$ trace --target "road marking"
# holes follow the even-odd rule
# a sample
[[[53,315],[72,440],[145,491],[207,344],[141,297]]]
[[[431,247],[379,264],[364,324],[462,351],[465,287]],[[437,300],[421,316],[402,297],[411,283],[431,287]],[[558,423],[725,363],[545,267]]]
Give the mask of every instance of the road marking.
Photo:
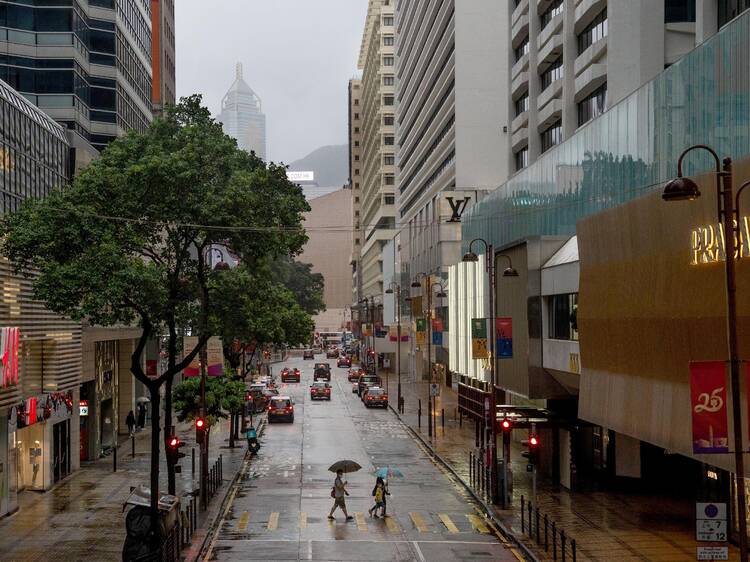
[[[460,532],[459,530],[449,517],[447,514],[442,514],[442,513],[438,515],[440,519],[450,533],[457,534]]]
[[[300,512],[299,517],[299,525],[301,529],[303,529],[307,528],[307,514],[304,512]]]
[[[312,560],[313,558],[313,553],[312,540],[309,540],[308,543],[308,560]]]
[[[416,528],[420,532],[427,532],[428,530],[426,525],[420,514],[417,512],[410,512],[409,514]]]
[[[467,514],[467,517],[476,531],[482,534],[490,534],[489,530],[481,518],[476,515],[472,514]]]
[[[283,473],[283,477],[286,478],[288,477],[288,471],[284,471]]]
[[[267,528],[270,531],[276,530],[278,526],[279,513],[277,512],[272,512],[270,516],[268,521]]]
[[[399,534],[401,531],[394,517],[390,516],[385,517],[385,522],[388,529],[391,533],[395,534]]]
[[[362,512],[356,512],[355,514],[355,518],[357,526],[360,531],[367,531],[367,525],[364,516]]]
[[[426,562],[426,560],[417,542],[413,540],[413,543],[412,543],[421,562]]]
[[[238,524],[238,531],[243,532],[245,531],[248,525],[249,521],[250,515],[248,511],[244,511],[241,515]]]
[[[510,550],[515,557],[521,562],[526,562],[526,558],[523,557],[515,548],[511,548]]]

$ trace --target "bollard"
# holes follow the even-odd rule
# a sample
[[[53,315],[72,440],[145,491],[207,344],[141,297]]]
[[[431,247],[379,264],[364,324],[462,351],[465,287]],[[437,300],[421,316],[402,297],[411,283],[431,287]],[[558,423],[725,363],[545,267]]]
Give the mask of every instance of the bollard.
[[[445,410],[443,407],[441,410],[441,425],[444,430],[445,427]]]
[[[421,421],[422,409],[421,404],[421,400],[422,399],[418,400],[418,428],[422,429],[421,428]]]
[[[561,556],[562,562],[565,562],[566,558],[566,538],[564,530],[561,530],[560,535]]]
[[[572,556],[573,562],[577,562],[576,549],[576,543],[575,539],[571,539],[570,544],[571,544]]]
[[[220,468],[220,481],[223,481],[223,454],[219,456]]]
[[[524,495],[521,495],[521,520],[522,534],[526,533],[525,532],[525,500]]]
[[[557,541],[556,524],[553,520],[552,526],[553,548],[553,560],[556,561],[557,559]]]
[[[544,544],[545,552],[549,551],[548,550],[548,517],[546,513],[544,516]]]
[[[461,411],[459,411],[459,427],[462,427],[462,422],[463,416]]]
[[[195,447],[191,448],[191,454],[192,456],[191,461],[191,473],[194,477],[195,471]]]
[[[117,472],[117,446],[116,444],[113,448],[113,472]]]
[[[538,546],[541,542],[540,537],[540,514],[538,506],[535,511],[536,536],[536,542]]]
[[[131,438],[132,454],[132,458],[135,458],[135,435],[132,435]]]
[[[474,487],[473,466],[473,454],[470,450],[469,452],[469,476],[470,484],[473,488]]]

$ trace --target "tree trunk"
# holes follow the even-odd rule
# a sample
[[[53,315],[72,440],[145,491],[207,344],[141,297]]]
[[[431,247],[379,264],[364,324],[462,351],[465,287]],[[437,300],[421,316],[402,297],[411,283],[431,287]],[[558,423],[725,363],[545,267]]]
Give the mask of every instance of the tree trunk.
[[[229,424],[229,447],[233,449],[235,445],[234,441],[235,437],[234,432],[234,427],[235,415],[232,413],[230,413]]]
[[[176,486],[175,465],[171,461],[171,457],[167,453],[167,441],[170,439],[172,431],[172,389],[174,378],[173,374],[166,379],[165,398],[165,414],[164,425],[165,429],[164,436],[168,483],[168,493],[172,495],[176,495]]]
[[[160,406],[159,386],[155,385],[149,385],[151,403],[152,415],[151,426],[152,431],[151,438],[151,455],[150,478],[151,505],[150,505],[152,521],[152,537],[155,544],[159,544],[159,513],[158,509],[159,491],[159,458],[160,438],[159,434],[160,430]]]

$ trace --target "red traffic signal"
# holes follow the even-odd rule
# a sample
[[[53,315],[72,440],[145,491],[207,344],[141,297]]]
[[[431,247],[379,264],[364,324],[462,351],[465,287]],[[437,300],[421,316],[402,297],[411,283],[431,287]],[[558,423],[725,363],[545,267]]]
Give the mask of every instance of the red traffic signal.
[[[206,425],[204,418],[197,418],[195,422],[196,432],[196,443],[201,444],[205,441]]]
[[[179,447],[180,443],[179,439],[175,436],[173,436],[169,441],[169,447],[173,449],[177,449]]]
[[[530,449],[531,448],[537,447],[539,445],[539,441],[537,437],[533,435],[531,435],[528,441]]]
[[[500,424],[502,429],[502,430],[506,432],[511,430],[512,428],[512,423],[507,419],[503,419]]]
[[[204,429],[205,427],[205,420],[201,418],[197,418],[195,423],[196,427],[196,429]]]

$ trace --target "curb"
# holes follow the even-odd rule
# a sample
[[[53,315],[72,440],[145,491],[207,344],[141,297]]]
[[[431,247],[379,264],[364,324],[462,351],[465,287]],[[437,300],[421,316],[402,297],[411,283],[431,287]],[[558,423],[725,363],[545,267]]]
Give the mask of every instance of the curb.
[[[435,460],[451,473],[454,477],[472,497],[477,504],[484,510],[485,516],[492,520],[494,526],[498,528],[506,538],[522,551],[527,560],[534,562],[539,562],[537,556],[508,529],[494,514],[492,510],[489,506],[453,468],[447,461],[443,459],[423,437],[404,421],[398,411],[389,404],[389,408],[391,411],[414,438],[418,440]]]
[[[213,536],[217,529],[217,523],[226,510],[230,491],[235,485],[242,471],[242,465],[249,460],[247,450],[242,461],[240,468],[229,482],[216,512],[212,519],[210,518],[204,535],[199,544],[188,546],[188,551],[184,557],[184,562],[192,562],[202,560],[206,550],[208,539]],[[262,421],[259,425],[257,432],[259,439],[263,434],[267,424],[266,417]]]

